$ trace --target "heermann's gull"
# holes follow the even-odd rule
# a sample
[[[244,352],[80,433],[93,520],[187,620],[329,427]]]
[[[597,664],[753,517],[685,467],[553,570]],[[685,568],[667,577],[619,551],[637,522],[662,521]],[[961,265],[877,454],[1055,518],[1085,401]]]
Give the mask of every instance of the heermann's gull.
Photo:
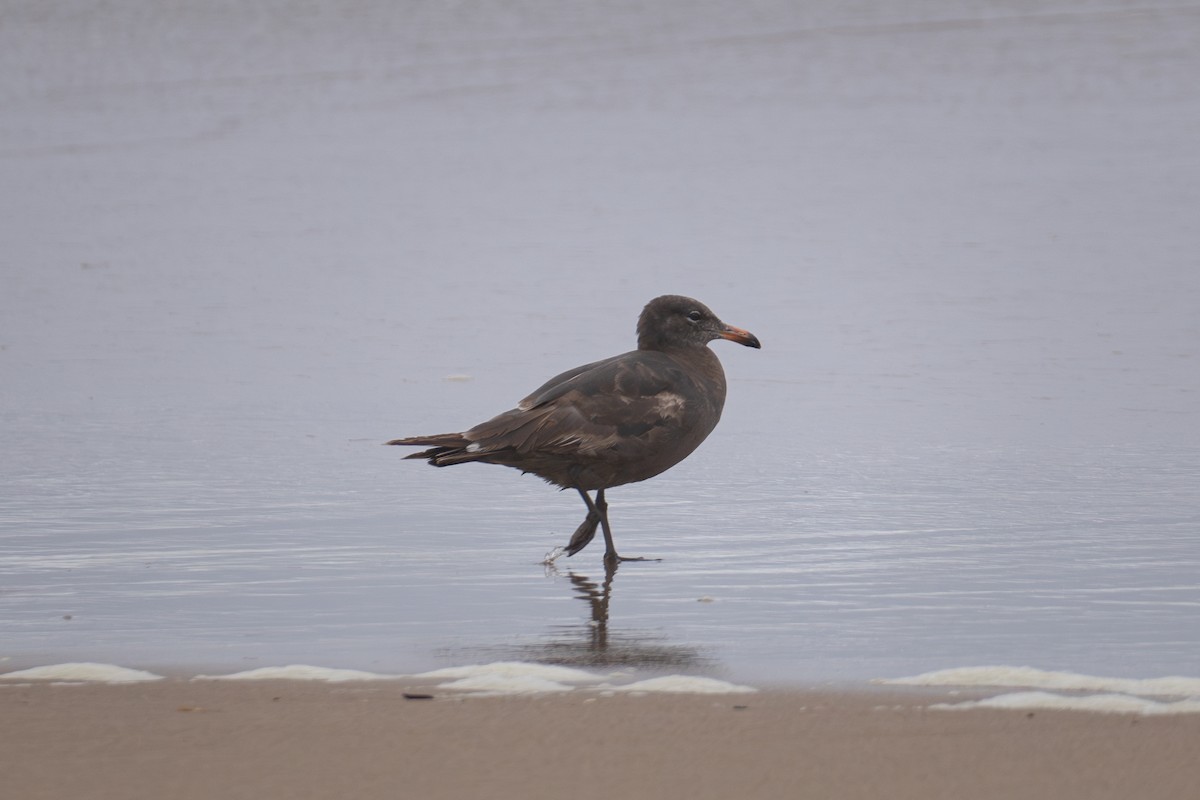
[[[640,560],[617,555],[607,515],[605,489],[652,478],[683,460],[701,444],[719,421],[727,391],[722,365],[706,344],[721,337],[756,349],[761,346],[754,334],[725,324],[703,304],[688,297],[669,295],[653,299],[643,310],[637,323],[638,349],[558,374],[510,410],[464,432],[395,439],[386,444],[432,446],[405,458],[424,458],[437,467],[475,461],[503,465],[533,473],[560,487],[577,489],[589,511],[564,550],[569,557],[585,548],[601,525],[606,543],[605,561]],[[596,490],[595,500],[587,492]]]

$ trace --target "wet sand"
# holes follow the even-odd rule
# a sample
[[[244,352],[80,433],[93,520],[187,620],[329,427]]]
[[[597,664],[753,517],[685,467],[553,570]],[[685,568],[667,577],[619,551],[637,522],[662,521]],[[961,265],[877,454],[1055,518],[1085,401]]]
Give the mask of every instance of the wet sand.
[[[1043,711],[931,711],[931,703],[983,695],[878,691],[851,693],[771,691],[748,695],[602,696],[594,692],[512,697],[468,697],[405,683],[195,682],[174,679],[133,685],[0,685],[0,760],[7,797],[36,798],[364,798],[725,798],[738,797],[923,798],[1191,798],[1200,784],[1200,715],[1150,716]],[[432,699],[406,699],[413,692],[432,694]]]

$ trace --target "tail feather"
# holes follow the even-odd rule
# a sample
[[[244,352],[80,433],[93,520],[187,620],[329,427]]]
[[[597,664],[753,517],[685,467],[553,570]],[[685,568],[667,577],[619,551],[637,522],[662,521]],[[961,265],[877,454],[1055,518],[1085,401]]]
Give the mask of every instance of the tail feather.
[[[388,445],[425,446],[457,448],[465,448],[470,442],[460,433],[440,434],[402,438],[391,440],[384,444]]]
[[[442,447],[438,447],[406,455],[405,454],[404,459],[428,459],[431,463],[436,465],[438,457],[444,454],[456,452],[456,448]]]
[[[406,455],[404,459],[426,459],[431,465],[441,467],[465,462],[481,460],[486,457],[485,453],[468,451],[471,442],[460,433],[452,433],[427,436],[410,437],[388,441],[386,445],[433,446],[429,449]]]

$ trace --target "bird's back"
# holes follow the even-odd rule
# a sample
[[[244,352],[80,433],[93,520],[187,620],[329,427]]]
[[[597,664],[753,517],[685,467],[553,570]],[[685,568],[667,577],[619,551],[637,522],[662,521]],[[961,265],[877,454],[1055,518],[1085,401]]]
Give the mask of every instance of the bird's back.
[[[440,466],[471,461],[500,464],[533,473],[558,486],[591,489],[605,488],[644,480],[669,469],[695,450],[718,423],[725,399],[725,378],[718,359],[706,346],[676,351],[637,350],[561,373],[524,399],[518,406],[462,433],[400,440],[395,443],[434,445],[434,449],[409,456],[425,458]]]

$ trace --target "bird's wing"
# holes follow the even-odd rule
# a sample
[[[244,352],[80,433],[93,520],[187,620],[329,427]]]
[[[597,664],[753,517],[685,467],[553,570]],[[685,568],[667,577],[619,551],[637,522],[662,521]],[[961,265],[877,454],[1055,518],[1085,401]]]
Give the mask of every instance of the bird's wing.
[[[636,351],[565,372],[541,387],[514,409],[477,426],[464,434],[482,453],[511,448],[519,454],[533,453],[570,455],[599,453],[619,446],[629,447],[640,441],[651,444],[658,434],[679,423],[684,403],[680,389],[691,385],[692,380],[679,364],[664,354],[652,351]]]
[[[577,367],[559,374],[550,379],[537,389],[518,403],[518,410],[529,410],[552,400],[572,388],[580,376],[588,375],[592,379],[602,380],[607,371],[618,362],[633,354],[624,354]]]

